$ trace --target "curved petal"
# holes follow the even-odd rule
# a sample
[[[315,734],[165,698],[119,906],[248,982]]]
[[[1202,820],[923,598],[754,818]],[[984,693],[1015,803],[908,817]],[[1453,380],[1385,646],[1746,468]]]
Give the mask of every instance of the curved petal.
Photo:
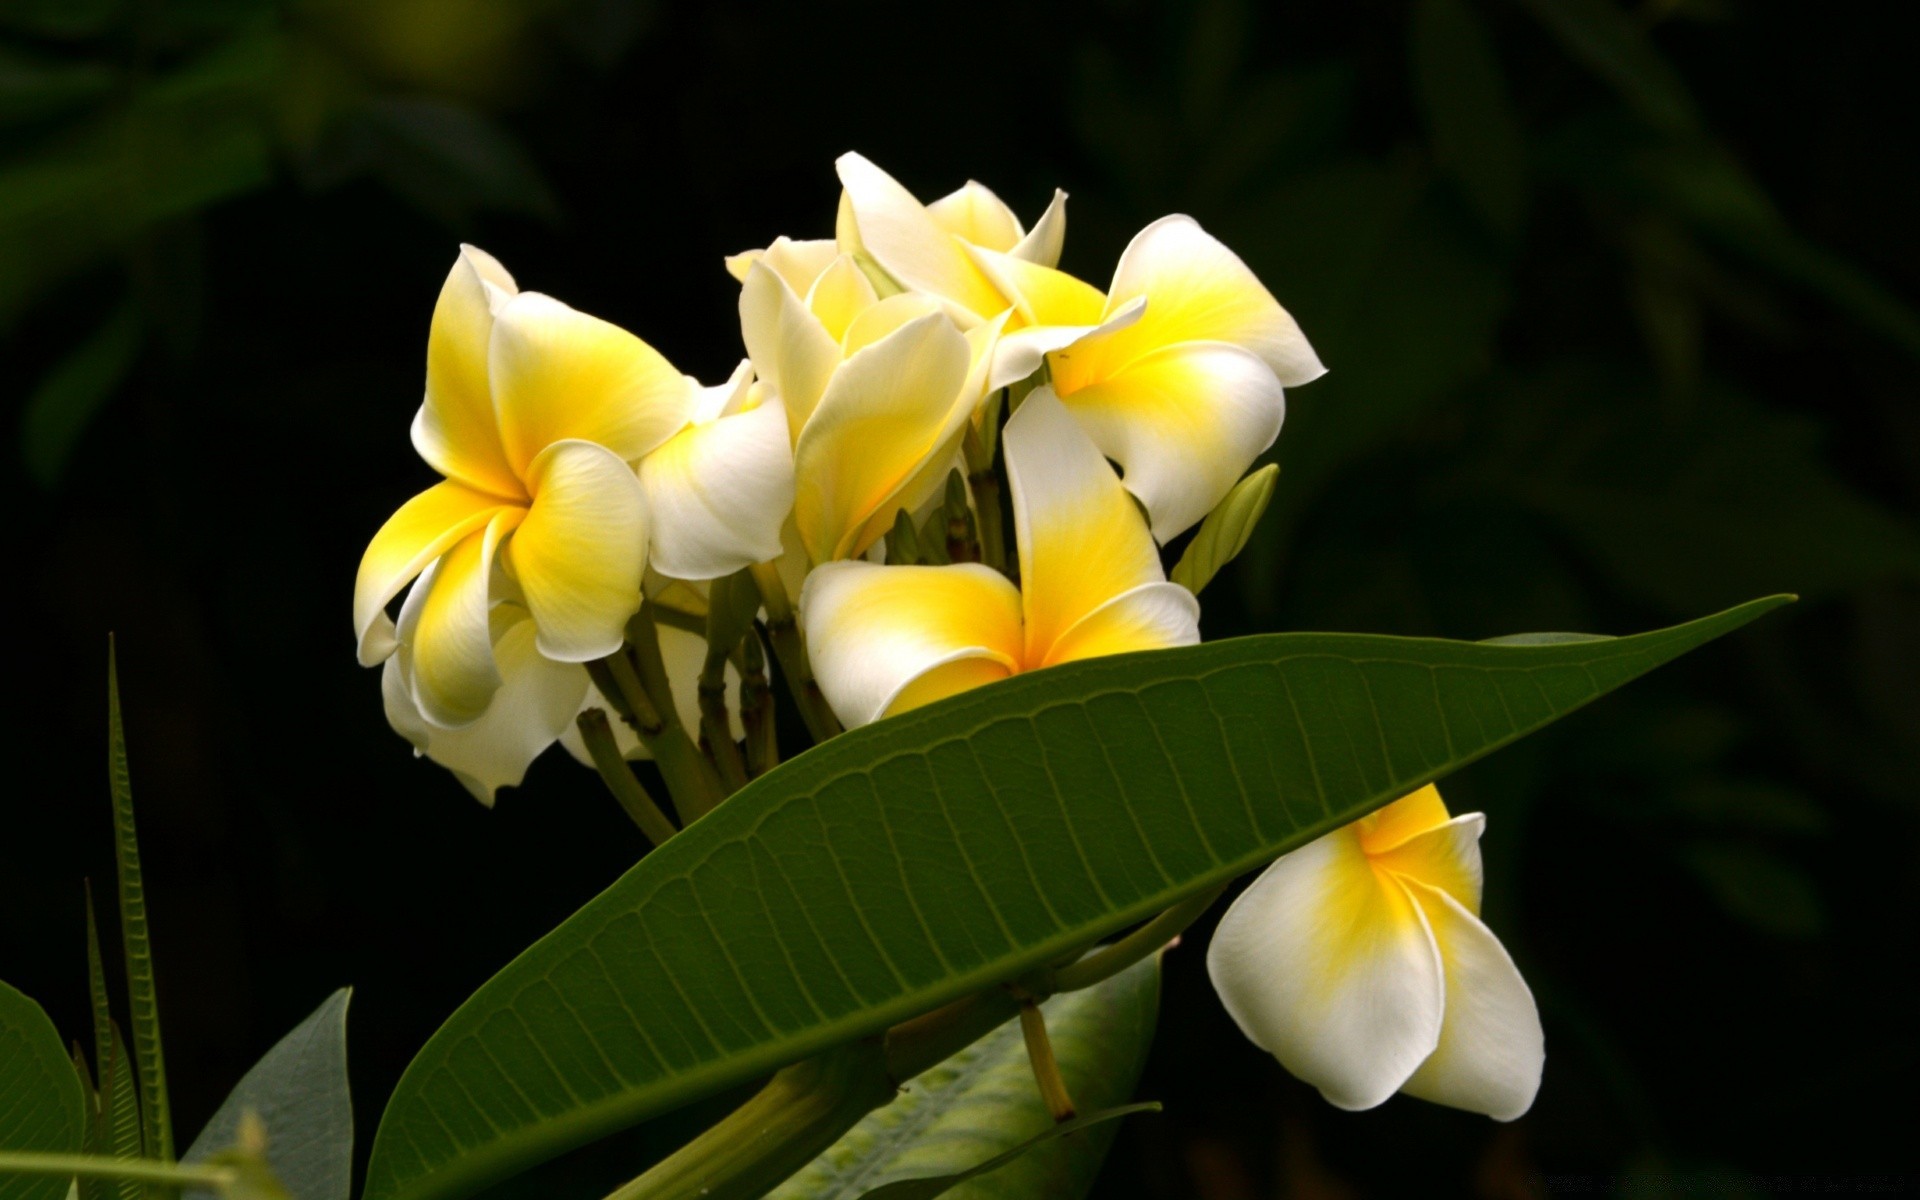
[[[976,181],[970,180],[959,189],[925,206],[926,214],[943,230],[974,244],[995,251],[1009,251],[1025,234],[1018,219],[1009,207],[990,189]]]
[[[1115,308],[1137,297],[1148,297],[1149,308],[1143,320],[1102,348],[1103,357],[1096,368],[1103,375],[1120,369],[1133,359],[1161,348],[1189,341],[1218,341],[1240,346],[1264,361],[1284,386],[1298,386],[1319,377],[1326,370],[1292,317],[1282,308],[1242,260],[1188,217],[1177,215],[1156,220],[1134,238],[1120,259],[1109,293],[1109,304]]]
[[[1063,271],[1029,262],[1010,255],[970,246],[967,253],[1002,293],[1009,297],[1022,322],[1031,326],[1071,326],[1089,329],[1102,323],[1106,310],[1106,297],[1096,288]]]
[[[911,322],[925,317],[945,315],[946,307],[935,298],[917,293],[895,293],[860,312],[848,326],[841,339],[841,354],[849,356],[878,342]]]
[[[1084,339],[1092,338],[1126,326],[1139,319],[1145,308],[1144,300],[1135,299],[1094,326],[1058,325],[1037,325],[1020,328],[1004,334],[996,345],[994,365],[987,384],[988,390],[995,390],[1032,375],[1050,353],[1068,349]]]
[[[844,338],[855,317],[878,302],[878,298],[871,284],[850,255],[841,255],[833,260],[819,275],[806,293],[806,306],[820,322],[829,337],[838,342]]]
[[[859,554],[865,527],[959,427],[951,418],[969,373],[969,342],[943,314],[919,317],[849,357],[835,374],[800,434],[795,449],[795,521],[804,544],[816,564]]]
[[[1480,910],[1484,876],[1479,840],[1485,824],[1484,814],[1468,813],[1414,836],[1385,852],[1370,852],[1376,866],[1406,881],[1442,891],[1476,917]]]
[[[1370,854],[1383,854],[1417,836],[1445,825],[1452,819],[1435,785],[1429,784],[1384,806],[1356,822],[1363,844]]]
[[[528,475],[533,501],[524,521],[507,547],[506,562],[523,593],[537,627],[540,652],[560,662],[585,662],[612,654],[623,643],[625,622],[638,610],[648,541],[648,525],[644,492],[633,470],[606,448],[586,441],[557,441],[534,460]]]
[[[1371,1109],[1389,1098],[1431,1054],[1440,1039],[1446,996],[1438,952],[1421,911],[1402,888],[1374,873],[1350,825],[1278,859],[1238,897],[1222,918],[1207,952],[1208,973],[1223,1003],[1244,1034],[1340,1109]]]
[[[1165,580],[1157,549],[1136,506],[1099,451],[1048,388],[1031,391],[1005,425],[1002,437],[1012,496],[1025,618],[1025,663],[1032,667],[1054,660],[1054,644],[1085,617],[1125,592]]]
[[[893,178],[859,154],[849,152],[835,162],[856,225],[860,247],[901,284],[940,297],[975,319],[990,317],[1006,309],[1007,302],[968,257],[958,240],[940,225],[919,201]]]
[[[1445,969],[1446,1001],[1444,1019],[1436,1049],[1402,1087],[1406,1094],[1506,1121],[1515,1119],[1529,1110],[1539,1088],[1544,1064],[1544,1037],[1533,995],[1500,942],[1462,903],[1442,890],[1405,879],[1407,892],[1420,904],[1438,944]]]
[[[519,785],[532,761],[571,727],[589,682],[585,671],[576,665],[551,662],[536,651],[534,626],[517,606],[501,605],[493,610],[493,653],[502,681],[485,712],[475,721],[458,729],[441,728],[424,719],[413,701],[402,654],[388,660],[383,674],[382,691],[389,723],[422,754],[447,769],[483,804],[492,806],[498,788]]]
[[[800,595],[800,613],[816,677],[833,710],[849,727],[868,723],[896,710],[918,680],[944,667],[973,659],[982,664],[943,674],[938,686],[913,689],[910,699],[923,704],[965,686],[1010,674],[1017,666],[1020,643],[1019,591],[997,571],[974,563],[945,566],[883,566],[862,562],[836,562],[819,566],[809,575]]]
[[[417,706],[427,720],[444,728],[457,728],[473,722],[485,712],[502,682],[494,658],[491,620],[493,564],[501,542],[523,519],[527,510],[505,506],[497,511],[484,529],[463,539],[440,560],[431,579],[422,579],[423,599],[407,613],[411,688]]]
[[[1037,667],[1128,652],[1199,644],[1199,602],[1187,588],[1171,583],[1147,583],[1115,597],[1078,621],[1053,642],[1044,661],[1028,664]]]
[[[743,283],[753,262],[763,261],[782,278],[796,294],[805,294],[818,277],[840,252],[833,239],[799,240],[782,235],[764,250],[752,250],[727,257],[725,261],[729,273]]]
[[[843,354],[838,343],[777,273],[762,263],[749,267],[739,302],[743,340],[756,372],[782,400],[788,416],[791,437],[796,438],[819,400]]]
[[[420,456],[443,475],[510,499],[525,495],[502,447],[489,385],[488,348],[494,321],[492,309],[518,292],[512,277],[498,261],[476,247],[465,245],[442,287],[430,325],[425,397],[412,425],[412,441]]]
[[[410,499],[385,522],[368,545],[357,570],[354,599],[354,624],[359,660],[363,666],[376,665],[398,648],[392,623],[384,610],[400,590],[462,539],[487,524],[503,503],[499,497],[447,480],[429,488]]]
[[[640,462],[639,479],[646,493],[651,529],[651,563],[661,574],[687,580],[714,579],[781,554],[780,529],[794,502],[794,463],[785,411],[777,400],[705,424],[690,425]]]
[[[628,462],[637,461],[685,425],[696,399],[697,387],[647,344],[627,331],[538,293],[524,293],[507,302],[496,315],[490,357],[495,403],[508,460],[529,486],[533,460],[554,443],[572,439],[598,443]]]
[[[1203,519],[1277,437],[1285,413],[1284,391],[1267,367],[1249,352],[1221,342],[1179,344],[1132,362],[1125,370],[1085,388],[1059,394],[1102,453],[1122,465],[1126,488],[1141,500],[1151,518],[1154,536],[1163,543]],[[1101,339],[1089,338],[1053,356],[1056,364]]]
[[[1066,228],[1066,207],[1067,193],[1056,188],[1050,204],[1029,232],[1007,252],[1014,257],[1046,267],[1056,267],[1063,251]]]

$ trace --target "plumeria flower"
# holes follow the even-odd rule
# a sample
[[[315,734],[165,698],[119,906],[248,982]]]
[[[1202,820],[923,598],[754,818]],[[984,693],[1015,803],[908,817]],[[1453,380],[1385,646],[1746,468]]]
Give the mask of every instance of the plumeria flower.
[[[1529,1110],[1538,1089],[1544,1060],[1543,1036],[1533,997],[1506,951],[1479,918],[1483,869],[1478,844],[1485,817],[1476,813],[1451,818],[1436,788],[1428,786],[1278,859],[1228,908],[1206,955],[1209,972],[1224,1005],[1245,1034],[1338,1107],[1355,1111],[1380,1105],[1396,1091],[1509,1121]]]
[[[1055,391],[1106,456],[1122,466],[1126,486],[1147,508],[1156,538],[1165,542],[1201,520],[1277,437],[1285,413],[1284,389],[1310,382],[1326,371],[1294,320],[1239,258],[1187,216],[1162,217],[1137,235],[1123,253],[1107,293],[1044,265],[976,249],[969,253],[1013,302],[1019,320],[998,344],[990,388],[1026,377],[1045,364]]]
[[[1041,387],[1028,395],[1005,426],[1003,440],[1015,519],[1021,587],[984,565],[894,566],[845,561],[818,567],[809,575],[799,603],[817,680],[837,715],[849,726],[868,723],[1016,673],[1097,656],[1199,642],[1197,602],[1189,591],[1165,580],[1158,551],[1133,501],[1090,441],[1051,392]]]
[[[847,153],[835,162],[844,191],[836,238],[840,252],[868,255],[901,288],[939,298],[964,327],[992,319],[1011,308],[1011,300],[981,268],[972,252],[982,250],[1050,268],[1058,265],[1065,238],[1065,193],[1056,189],[1051,204],[1028,232],[1008,206],[988,188],[974,181],[925,206],[894,178],[858,153]]]
[[[768,404],[778,403],[786,417],[796,483],[791,504],[794,527],[809,559],[819,563],[861,555],[891,527],[896,512],[916,509],[937,492],[958,455],[967,423],[983,397],[999,320],[962,332],[936,301],[905,293],[881,299],[851,256],[839,254],[819,265],[791,243],[779,243],[747,265],[739,306],[744,340]],[[785,517],[785,506],[761,507],[762,515]]]
[[[389,724],[415,747],[415,752],[449,770],[483,805],[492,806],[498,789],[520,785],[532,762],[558,740],[582,765],[593,765],[575,722],[587,707],[613,711],[580,664],[554,661],[539,653],[532,619],[525,606],[509,601],[496,605],[490,615],[493,657],[503,682],[480,718],[454,729],[428,721],[415,702],[409,634],[416,605],[403,606],[399,624],[400,649],[385,661],[382,677],[383,700]],[[676,627],[662,626],[658,633],[678,715],[690,729],[699,722],[697,679],[706,655],[704,638]],[[622,753],[630,759],[647,757],[647,751],[626,723],[616,720],[610,724]]]

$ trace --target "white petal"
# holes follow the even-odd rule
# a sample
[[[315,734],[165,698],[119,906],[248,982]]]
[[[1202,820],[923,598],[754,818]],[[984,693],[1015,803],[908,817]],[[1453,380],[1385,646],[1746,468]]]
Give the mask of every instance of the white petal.
[[[389,659],[383,672],[383,696],[390,724],[428,758],[450,770],[484,804],[491,806],[498,788],[519,785],[530,763],[571,726],[589,681],[583,667],[556,663],[537,653],[534,627],[520,609],[515,617],[503,606],[495,610],[493,654],[502,682],[484,713],[459,729],[442,729],[423,719],[409,693],[401,654]]]
[[[1019,592],[1002,574],[976,563],[945,566],[881,566],[864,562],[836,562],[819,566],[808,576],[799,601],[809,652],[819,684],[837,715],[850,727],[874,721],[889,713],[903,693],[920,678],[958,663],[967,683],[981,682],[980,671],[996,679],[1014,671],[1020,646]],[[938,697],[925,693],[916,699],[923,704]]]
[[[851,152],[837,160],[836,166],[852,210],[862,248],[902,285],[945,299],[958,309],[957,318],[986,319],[1006,309],[1007,302],[966,255],[959,240],[940,225],[920,202],[893,178],[860,155]]]
[[[1108,302],[1116,307],[1140,295],[1149,298],[1149,313],[1125,341],[1126,358],[1185,341],[1224,341],[1244,348],[1265,361],[1284,386],[1298,386],[1317,378],[1326,371],[1293,318],[1275,299],[1243,261],[1189,217],[1177,214],[1153,222],[1132,240],[1116,268]]]
[[[1285,410],[1283,389],[1265,364],[1246,350],[1223,343],[1194,342],[1176,345],[1136,360],[1121,371],[1095,384],[1059,394],[1102,452],[1123,466],[1125,486],[1148,508],[1155,537],[1164,543],[1204,518],[1278,436]],[[1089,338],[1054,356],[1058,363],[1101,339]]]
[[[792,507],[794,491],[793,454],[784,407],[776,400],[750,410],[686,428],[640,463],[639,479],[646,492],[652,533],[650,554],[653,566],[667,576],[689,580],[714,579],[781,554],[780,528]]]
[[[749,267],[739,302],[743,341],[758,375],[782,399],[795,438],[817,404],[842,356],[841,347],[779,275],[761,263]]]
[[[1544,1037],[1533,995],[1498,939],[1460,902],[1441,889],[1402,879],[1410,894],[1419,902],[1437,939],[1445,969],[1446,1006],[1437,1048],[1404,1085],[1407,1094],[1509,1122],[1528,1111],[1538,1091],[1544,1064]]]
[[[1393,1095],[1432,1053],[1440,1038],[1446,994],[1438,952],[1421,911],[1401,887],[1375,874],[1350,825],[1280,858],[1240,895],[1221,920],[1207,953],[1208,972],[1225,1007],[1245,1034],[1338,1107],[1351,1110],[1372,1108]]]
[[[1048,207],[1033,227],[1008,253],[1014,257],[1048,267],[1057,267],[1063,249],[1066,230],[1066,192],[1056,189]]]
[[[943,229],[976,245],[995,251],[1007,252],[1020,241],[1024,233],[1015,214],[999,197],[983,184],[970,180],[964,186],[926,206],[926,213]]]
[[[1003,334],[998,343],[988,389],[994,390],[1028,377],[1038,370],[1046,355],[1056,351],[1065,350],[1086,339],[1122,329],[1138,320],[1145,310],[1145,301],[1137,298],[1094,326],[1060,325],[1029,326]]]

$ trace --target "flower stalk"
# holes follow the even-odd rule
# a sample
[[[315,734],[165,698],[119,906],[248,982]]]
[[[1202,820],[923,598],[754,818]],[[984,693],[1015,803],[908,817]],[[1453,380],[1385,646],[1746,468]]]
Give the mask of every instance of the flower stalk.
[[[1054,1121],[1059,1123],[1071,1120],[1076,1114],[1076,1108],[1061,1072],[1048,1035],[1044,1015],[1035,999],[1028,997],[1020,1002],[1019,1017],[1024,1041],[1042,1099]]]
[[[791,694],[814,741],[823,742],[841,732],[842,728],[815,679],[794,607],[774,563],[760,563],[751,568],[752,578],[758,589],[767,617],[766,624],[770,640]]]
[[[577,724],[594,765],[616,801],[647,837],[657,846],[665,844],[678,830],[637,778],[621,753],[605,712],[598,708],[589,708],[578,715]]]

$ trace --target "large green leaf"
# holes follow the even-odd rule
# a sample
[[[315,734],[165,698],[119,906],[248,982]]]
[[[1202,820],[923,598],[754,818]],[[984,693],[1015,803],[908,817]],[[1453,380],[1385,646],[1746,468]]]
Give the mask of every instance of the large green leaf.
[[[51,1021],[34,1001],[0,981],[0,1151],[70,1154],[82,1150],[86,1121],[82,1090],[71,1059]],[[66,1179],[0,1174],[0,1200],[63,1200],[71,1183]]]
[[[1045,1133],[1055,1124],[1040,1097],[1018,1021],[1012,1022],[908,1083],[896,1100],[866,1117],[811,1164],[769,1195],[769,1200],[859,1200],[872,1190],[900,1181],[943,1177],[964,1173]],[[1159,957],[1154,955],[1095,987],[1054,997],[1043,1005],[1050,1040],[1068,1090],[1082,1113],[1110,1109],[1130,1099],[1154,1035],[1159,993]],[[960,1183],[946,1194],[957,1200],[1010,1196],[1070,1200],[1085,1195],[1119,1125],[1106,1125],[1074,1137],[1037,1144],[984,1180]]]
[[[1084,662],[1025,675],[838,737],[761,778],[647,858],[481,988],[432,1038],[403,1076],[377,1135],[365,1194],[372,1200],[458,1196],[558,1152],[1043,966],[1202,890],[1215,887],[1578,708],[1601,694],[1785,602],[1778,596],[1671,629],[1617,639],[1513,647],[1361,635],[1277,634]]]
[[[185,1164],[209,1162],[240,1144],[242,1119],[250,1112],[262,1122],[267,1136],[266,1162],[293,1200],[348,1200],[350,1193],[353,1127],[346,1054],[346,1021],[351,992],[343,988],[268,1051],[235,1087],[183,1157]],[[190,1197],[210,1194],[189,1192]]]

